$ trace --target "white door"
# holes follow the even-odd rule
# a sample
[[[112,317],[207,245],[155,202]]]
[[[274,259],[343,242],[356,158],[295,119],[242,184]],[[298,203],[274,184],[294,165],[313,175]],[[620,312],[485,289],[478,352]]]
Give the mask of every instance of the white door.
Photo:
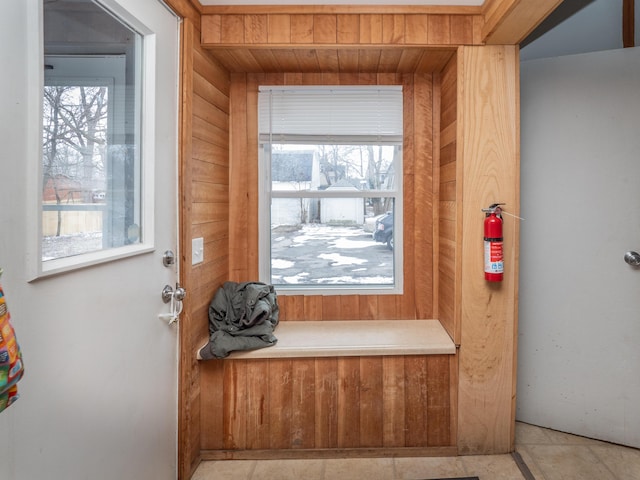
[[[640,48],[592,53],[523,62],[521,73],[521,176],[522,188],[521,259],[517,418],[523,421],[572,433],[640,448],[640,270],[624,262],[626,251],[640,251],[640,87]]]
[[[166,284],[175,289],[178,264],[163,265],[163,252],[170,250],[177,253],[177,144],[179,20],[158,0],[97,0],[101,11],[124,26],[108,32],[111,20],[102,18],[90,1],[48,2],[27,0],[7,3],[0,26],[2,59],[7,59],[1,81],[2,181],[0,192],[0,265],[5,269],[2,281],[27,370],[19,386],[20,399],[0,416],[0,477],[11,480],[32,478],[151,479],[176,479],[177,472],[177,327],[169,324],[170,303],[165,305],[160,295]],[[90,135],[85,123],[81,141],[60,126],[57,131],[68,136],[52,151],[39,124],[43,77],[45,84],[72,87],[57,110],[59,117],[78,107],[83,100],[104,101],[105,113]],[[44,237],[56,243],[67,237],[71,250],[47,250]],[[101,73],[94,63],[114,64],[117,74]],[[42,17],[42,5],[57,8],[54,19]],[[84,243],[80,236],[98,230],[96,243]],[[41,48],[44,22],[45,53],[55,55],[45,59]],[[77,71],[64,66],[70,57],[73,65],[82,67]],[[71,152],[62,163],[58,158],[65,148]],[[90,38],[79,42],[78,31]],[[46,117],[45,125],[53,125],[53,117]],[[45,227],[47,215],[55,220]],[[87,88],[105,87],[101,93]],[[93,152],[80,151],[79,143]],[[67,32],[54,32],[61,25]]]

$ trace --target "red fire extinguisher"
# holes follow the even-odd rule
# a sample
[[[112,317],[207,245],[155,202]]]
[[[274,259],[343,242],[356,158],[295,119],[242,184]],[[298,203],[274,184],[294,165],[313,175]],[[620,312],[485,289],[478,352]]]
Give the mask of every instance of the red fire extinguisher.
[[[483,209],[486,215],[484,222],[484,264],[485,280],[492,282],[499,282],[503,280],[504,270],[503,239],[503,224],[501,204],[493,204],[487,209]]]

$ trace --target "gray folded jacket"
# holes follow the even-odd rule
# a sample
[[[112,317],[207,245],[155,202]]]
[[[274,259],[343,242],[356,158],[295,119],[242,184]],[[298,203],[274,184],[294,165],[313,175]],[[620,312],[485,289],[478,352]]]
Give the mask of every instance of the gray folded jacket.
[[[221,288],[217,291],[209,306],[209,320],[210,342],[199,351],[199,357],[203,359],[223,358],[228,356],[230,352],[238,350],[249,350],[271,346],[278,342],[273,332],[278,323],[279,308],[277,302],[277,297],[274,286],[259,282],[225,282]]]

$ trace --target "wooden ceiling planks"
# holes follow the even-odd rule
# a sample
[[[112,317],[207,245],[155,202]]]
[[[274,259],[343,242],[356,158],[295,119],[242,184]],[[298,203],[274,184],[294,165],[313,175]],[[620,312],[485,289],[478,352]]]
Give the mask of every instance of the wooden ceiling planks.
[[[422,48],[418,47],[396,48],[257,48],[231,47],[217,47],[208,49],[214,57],[231,73],[267,73],[290,72],[313,73],[428,73],[441,71],[455,52],[455,48]]]
[[[455,49],[460,45],[516,44],[554,9],[562,0],[488,0],[480,7],[446,6],[400,6],[388,5],[366,6],[309,5],[217,6],[202,6],[202,43],[230,72],[267,73],[287,71],[307,73],[328,72],[392,73],[395,65],[395,73],[428,73],[441,71]]]

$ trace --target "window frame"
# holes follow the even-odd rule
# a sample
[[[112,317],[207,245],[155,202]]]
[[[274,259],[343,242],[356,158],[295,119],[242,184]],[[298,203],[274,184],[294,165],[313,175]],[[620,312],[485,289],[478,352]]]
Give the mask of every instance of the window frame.
[[[270,284],[272,280],[271,223],[271,201],[276,198],[393,198],[394,208],[393,284],[388,285],[376,284],[315,284],[311,285],[297,284],[274,284],[278,294],[291,295],[399,295],[404,293],[404,244],[403,240],[404,220],[403,216],[404,180],[403,168],[404,160],[404,134],[398,139],[388,141],[355,135],[333,137],[331,142],[319,140],[319,135],[277,135],[277,138],[266,138],[258,133],[258,202],[259,280]],[[327,145],[400,145],[401,149],[400,159],[394,167],[396,176],[400,180],[392,190],[362,190],[350,192],[328,191],[273,191],[271,177],[271,148],[272,144]],[[332,90],[336,86],[316,85],[307,88]],[[383,89],[390,86],[377,85],[370,88]],[[361,88],[362,86],[355,85],[346,88]],[[287,90],[301,87],[287,86]],[[260,89],[273,88],[262,85]]]
[[[42,256],[42,236],[43,232],[42,219],[42,184],[43,168],[42,163],[43,93],[45,84],[44,75],[44,35],[43,31],[44,13],[40,8],[40,24],[37,50],[39,55],[37,83],[39,95],[37,103],[38,109],[35,124],[39,126],[37,140],[32,161],[36,163],[35,168],[29,168],[29,188],[33,202],[28,205],[29,231],[29,254],[27,260],[28,282],[101,264],[148,253],[155,250],[155,177],[154,156],[155,134],[154,128],[155,120],[155,65],[157,52],[155,35],[147,26],[128,12],[124,11],[110,0],[101,0],[96,2],[105,12],[137,34],[135,41],[135,48],[129,52],[133,55],[130,64],[134,66],[136,74],[134,89],[137,100],[134,109],[134,120],[139,138],[137,146],[140,150],[136,160],[135,181],[138,186],[140,241],[132,244],[43,261]],[[81,52],[69,52],[81,56],[101,56],[99,52],[94,55]],[[87,74],[84,78],[96,78],[96,75]]]

